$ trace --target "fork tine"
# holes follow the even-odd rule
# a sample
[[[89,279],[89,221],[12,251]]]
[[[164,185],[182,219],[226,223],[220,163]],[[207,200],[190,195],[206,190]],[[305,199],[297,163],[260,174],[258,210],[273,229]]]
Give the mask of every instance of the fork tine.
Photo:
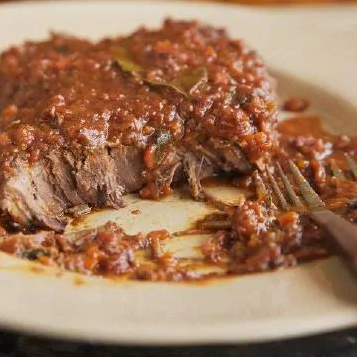
[[[296,165],[290,160],[289,161],[289,165],[292,173],[295,179],[301,193],[303,197],[311,207],[315,208],[324,206],[323,202],[318,195],[313,189],[308,182],[301,173]]]
[[[303,208],[304,206],[300,199],[295,193],[294,189],[289,180],[283,171],[279,162],[277,164],[277,168],[279,172],[279,174],[282,180],[288,194],[291,201],[294,205],[295,206],[299,208]]]
[[[274,191],[275,195],[276,195],[281,206],[284,210],[289,210],[289,205],[279,187],[275,179],[272,175],[268,167],[267,167],[266,171],[271,185]]]
[[[357,165],[355,161],[350,155],[346,153],[345,155],[347,163],[348,163],[348,165],[352,172],[355,178],[357,179]]]
[[[330,164],[331,169],[334,176],[339,179],[345,179],[345,175],[344,174],[340,167],[339,167],[334,159],[331,159]]]
[[[269,207],[272,207],[273,205],[272,197],[271,196],[267,188],[261,175],[260,175],[257,170],[253,175],[255,185],[256,189],[256,193],[258,198],[258,200],[262,200],[266,202]]]

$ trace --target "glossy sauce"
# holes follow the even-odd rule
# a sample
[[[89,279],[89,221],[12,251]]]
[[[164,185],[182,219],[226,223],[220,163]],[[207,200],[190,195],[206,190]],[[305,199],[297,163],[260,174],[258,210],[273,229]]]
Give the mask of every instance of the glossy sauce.
[[[154,231],[145,236],[140,234],[133,236],[127,236],[120,227],[110,223],[95,230],[86,231],[74,241],[63,235],[46,232],[33,235],[8,235],[3,231],[0,240],[0,250],[45,264],[89,275],[99,275],[110,277],[126,276],[130,279],[157,281],[200,281],[215,277],[232,276],[284,268],[327,256],[334,252],[324,231],[307,217],[292,210],[285,212],[270,204],[266,197],[259,197],[256,186],[256,177],[258,173],[268,185],[264,172],[257,172],[252,175],[227,178],[223,179],[224,186],[235,185],[249,191],[251,195],[238,207],[228,207],[222,204],[222,213],[210,215],[196,223],[193,233],[211,233],[212,237],[201,246],[202,259],[183,259],[175,258],[165,251],[165,243],[172,237],[165,231]],[[345,152],[354,155],[357,148],[356,138],[332,135],[324,130],[318,116],[293,118],[278,125],[281,146],[273,160],[279,160],[287,172],[286,159],[293,159],[313,186],[331,207],[353,222],[357,221],[356,211],[347,205],[349,200],[357,195],[357,184],[348,171],[344,171],[346,179],[336,179],[330,169],[331,159],[336,159],[343,169],[347,167],[342,165]],[[206,276],[195,272],[205,266],[216,266],[222,272],[210,273]],[[209,186],[222,184],[222,179],[213,178],[205,182]]]
[[[357,138],[344,135],[335,135],[323,128],[322,122],[318,116],[302,116],[279,123],[278,130],[281,135],[280,140],[283,153],[281,154],[284,158],[289,157],[295,159],[306,174],[310,179],[313,186],[323,198],[328,205],[335,209],[342,206],[357,195],[357,185],[346,160],[346,153],[356,160]],[[332,167],[335,166],[343,172],[345,179],[335,178],[333,172]]]
[[[225,31],[193,22],[177,22],[168,19],[161,29],[152,31],[143,28],[124,38],[106,39],[94,44],[87,40],[57,35],[44,42],[28,42],[21,46],[10,48],[1,55],[0,74],[1,89],[0,96],[0,159],[3,168],[10,169],[16,159],[20,158],[30,163],[36,162],[52,150],[68,147],[93,149],[106,145],[112,147],[122,145],[135,147],[143,151],[143,158],[149,172],[156,167],[157,146],[181,143],[186,147],[211,136],[242,146],[252,161],[262,157],[275,143],[271,128],[276,119],[275,95],[270,78],[262,61],[240,40],[231,40]]]

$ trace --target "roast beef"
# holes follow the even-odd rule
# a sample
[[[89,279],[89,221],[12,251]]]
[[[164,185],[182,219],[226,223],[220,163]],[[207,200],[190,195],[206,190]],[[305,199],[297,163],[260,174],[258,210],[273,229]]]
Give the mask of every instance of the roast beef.
[[[139,191],[142,197],[156,199],[169,193],[173,183],[188,182],[193,196],[197,199],[202,198],[201,179],[222,172],[249,173],[257,163],[264,163],[275,146],[276,99],[274,85],[262,61],[243,41],[231,39],[224,30],[193,22],[166,20],[162,28],[155,30],[140,29],[129,36],[103,40],[97,43],[64,35],[54,34],[46,41],[25,43],[7,50],[1,55],[0,72],[0,176],[0,210],[21,227],[38,226],[62,231],[66,223],[66,212],[73,207],[87,205],[91,207],[121,207],[123,193]]]

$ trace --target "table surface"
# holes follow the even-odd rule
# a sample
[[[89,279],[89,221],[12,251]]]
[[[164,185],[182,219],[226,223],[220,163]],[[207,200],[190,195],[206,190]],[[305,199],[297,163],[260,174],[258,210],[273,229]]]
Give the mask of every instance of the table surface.
[[[173,348],[120,346],[107,346],[84,343],[79,343],[47,339],[39,337],[22,335],[8,332],[0,332],[0,357],[100,357],[110,357],[114,356],[133,357],[151,356],[156,357],[260,357],[357,357],[357,328],[337,332],[309,337],[277,342],[249,345],[214,346],[180,347]],[[222,2],[237,3],[260,4],[311,3],[341,3],[352,2],[357,0],[218,0]],[[15,0],[0,0],[0,2],[17,1]]]
[[[287,341],[251,345],[221,346],[210,346],[166,348],[152,347],[109,346],[97,345],[86,343],[75,343],[45,339],[37,337],[32,337],[8,333],[0,333],[0,357],[116,357],[142,357],[146,356],[151,357],[218,357],[357,357],[357,328],[313,337],[296,339]]]

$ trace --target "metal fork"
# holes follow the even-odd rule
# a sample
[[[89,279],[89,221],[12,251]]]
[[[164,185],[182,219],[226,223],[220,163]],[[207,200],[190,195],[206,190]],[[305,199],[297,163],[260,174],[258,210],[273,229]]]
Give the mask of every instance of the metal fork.
[[[281,190],[272,172],[272,167],[266,169],[267,176],[271,187],[279,203],[280,207],[284,210],[294,210],[306,214],[310,217],[326,230],[338,249],[340,253],[355,272],[357,272],[357,226],[328,209],[317,193],[313,189],[295,164],[290,159],[288,163],[292,175],[299,189],[300,197],[295,193],[294,186],[282,169],[281,165],[278,162],[275,167],[285,189],[286,195]],[[357,164],[350,156],[346,154],[346,161],[355,179],[357,179]],[[343,172],[333,160],[331,166],[331,170],[334,176],[340,179],[345,177]]]

